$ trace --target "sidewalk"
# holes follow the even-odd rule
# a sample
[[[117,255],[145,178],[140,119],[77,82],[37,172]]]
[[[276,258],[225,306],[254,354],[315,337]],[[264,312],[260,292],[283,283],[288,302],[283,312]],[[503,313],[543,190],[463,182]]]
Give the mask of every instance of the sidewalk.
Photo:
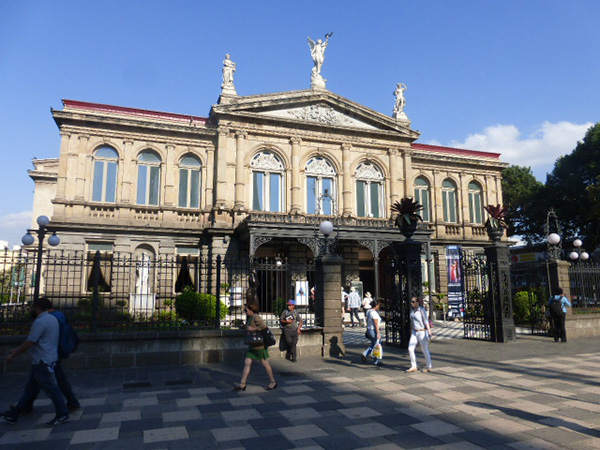
[[[295,364],[282,360],[272,361],[279,384],[278,390],[267,392],[262,388],[268,381],[262,368],[255,363],[246,392],[232,392],[231,387],[240,378],[242,363],[234,364],[70,372],[70,378],[83,406],[66,424],[51,428],[42,425],[53,416],[52,404],[44,397],[38,400],[32,413],[21,417],[15,426],[0,422],[0,449],[186,449],[351,449],[364,448],[397,449],[429,448],[434,449],[589,449],[600,448],[600,338],[573,340],[565,344],[555,343],[550,338],[521,335],[516,343],[500,344],[460,339],[434,339],[431,345],[435,371],[431,373],[405,374],[404,370],[409,367],[408,356],[401,350],[384,346],[384,367],[360,364],[360,354],[368,341],[348,343],[346,356],[339,359],[302,358]],[[18,399],[25,379],[23,374],[3,374],[0,386],[2,409]]]

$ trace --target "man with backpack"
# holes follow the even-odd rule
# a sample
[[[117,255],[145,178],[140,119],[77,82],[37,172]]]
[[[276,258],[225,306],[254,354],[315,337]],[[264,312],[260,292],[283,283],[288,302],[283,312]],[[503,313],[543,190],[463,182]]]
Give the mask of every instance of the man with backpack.
[[[10,363],[15,357],[31,349],[32,363],[31,370],[28,380],[25,385],[23,394],[17,404],[4,413],[5,421],[12,424],[16,423],[20,414],[30,407],[40,390],[44,391],[54,404],[56,416],[45,425],[54,426],[67,422],[69,418],[68,410],[56,380],[55,369],[58,359],[59,326],[58,321],[54,316],[50,315],[48,311],[52,306],[51,302],[46,298],[40,298],[33,301],[33,310],[36,316],[27,339],[21,345],[6,356],[6,362]]]
[[[571,304],[568,299],[564,296],[564,292],[562,288],[557,288],[555,291],[553,296],[549,299],[548,305],[554,325],[554,341],[558,342],[560,337],[561,342],[567,342],[566,333],[565,322],[567,307],[571,307]]]

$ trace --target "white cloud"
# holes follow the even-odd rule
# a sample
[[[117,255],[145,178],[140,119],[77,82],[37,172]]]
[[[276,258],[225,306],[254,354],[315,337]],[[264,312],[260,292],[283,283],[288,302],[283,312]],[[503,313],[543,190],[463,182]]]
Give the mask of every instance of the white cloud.
[[[487,127],[483,132],[469,135],[464,142],[452,141],[449,146],[460,148],[500,153],[502,160],[511,164],[535,168],[545,166],[552,165],[559,156],[570,153],[584,136],[586,132],[594,123],[577,124],[566,122],[551,123],[543,122],[530,136],[523,137],[521,131],[514,125],[498,125]]]
[[[10,249],[14,245],[21,245],[21,238],[26,232],[26,230],[32,226],[32,211],[22,211],[24,212],[9,213],[0,216],[0,240],[7,241]]]

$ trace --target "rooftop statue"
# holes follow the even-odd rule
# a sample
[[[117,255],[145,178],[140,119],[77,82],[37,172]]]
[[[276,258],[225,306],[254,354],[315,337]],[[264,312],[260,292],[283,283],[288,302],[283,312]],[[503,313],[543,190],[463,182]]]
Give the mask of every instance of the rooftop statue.
[[[409,122],[408,118],[404,112],[405,103],[404,92],[407,88],[406,84],[398,83],[394,94],[396,98],[392,117],[400,121],[405,122]]]
[[[237,95],[234,84],[234,74],[236,70],[236,63],[230,60],[230,55],[227,53],[223,62],[223,67],[222,71],[223,75],[223,82],[221,86],[223,93]]]
[[[311,52],[311,56],[313,60],[314,66],[311,72],[311,88],[325,89],[325,81],[320,74],[324,60],[326,48],[328,44],[328,39],[332,36],[332,32],[325,34],[325,41],[318,39],[316,43],[308,36],[308,42]]]

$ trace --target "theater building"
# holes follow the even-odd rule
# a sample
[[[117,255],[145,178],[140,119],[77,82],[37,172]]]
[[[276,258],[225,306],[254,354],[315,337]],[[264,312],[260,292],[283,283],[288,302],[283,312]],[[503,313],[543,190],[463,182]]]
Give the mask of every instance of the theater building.
[[[442,292],[447,282],[446,246],[455,245],[478,252],[487,241],[483,205],[502,203],[501,172],[507,165],[499,160],[499,154],[421,144],[403,110],[390,117],[322,88],[246,96],[237,94],[230,79],[206,117],[154,111],[64,99],[61,109],[51,109],[62,140],[55,159],[34,160],[30,175],[35,183],[34,217],[46,213],[60,236],[62,251],[125,253],[153,258],[163,255],[185,255],[189,258],[222,255],[225,261],[262,258],[298,263],[311,261],[317,253],[316,233],[321,220],[333,221],[338,253],[343,256],[342,283],[362,282],[364,290],[382,296],[379,279],[389,257],[387,248],[391,242],[403,239],[392,220],[390,205],[404,197],[413,197],[423,204],[423,223],[415,237],[423,242],[423,275]]]

